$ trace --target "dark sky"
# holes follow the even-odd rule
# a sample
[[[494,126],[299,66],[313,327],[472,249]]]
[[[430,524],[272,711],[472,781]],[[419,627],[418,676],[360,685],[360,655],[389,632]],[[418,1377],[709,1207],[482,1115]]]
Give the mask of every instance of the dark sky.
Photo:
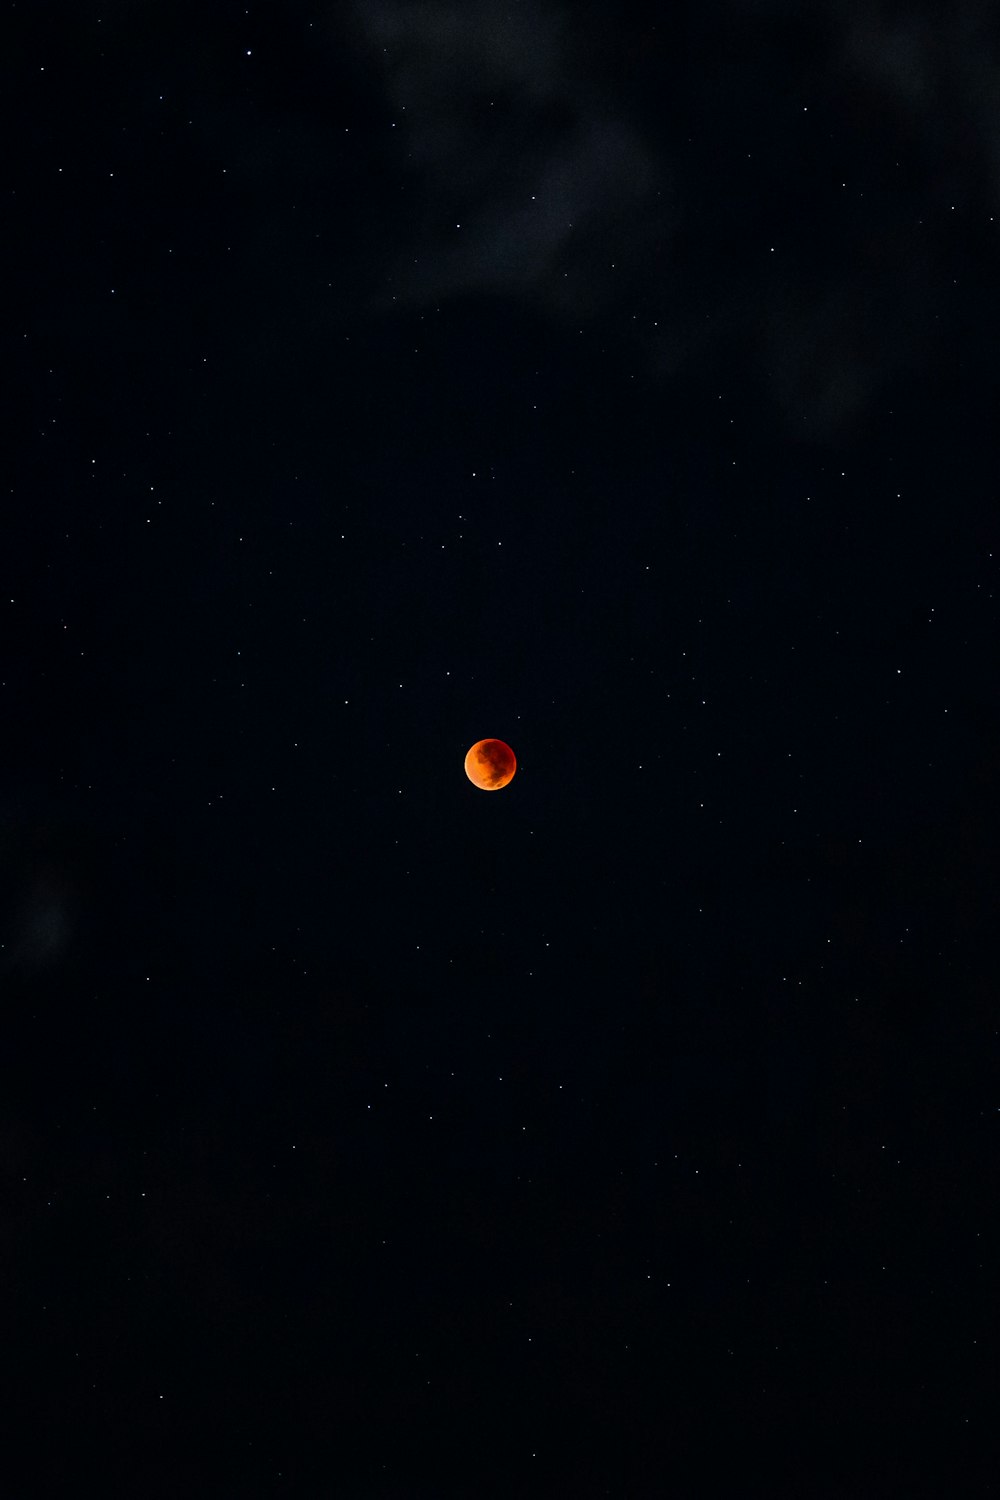
[[[6,1481],[25,1500],[96,1481],[107,1496],[280,1495],[358,1500],[730,1494],[732,1484],[827,1499],[997,1492],[980,1454],[994,1411],[996,1036],[997,637],[1000,54],[990,8],[719,1],[660,9],[485,0],[241,5],[91,0],[8,11],[3,92],[14,108],[5,156],[7,497],[0,543],[0,1140],[4,1411],[20,1414],[30,1466]],[[487,795],[464,777],[465,750],[492,735],[515,748],[516,779]]]

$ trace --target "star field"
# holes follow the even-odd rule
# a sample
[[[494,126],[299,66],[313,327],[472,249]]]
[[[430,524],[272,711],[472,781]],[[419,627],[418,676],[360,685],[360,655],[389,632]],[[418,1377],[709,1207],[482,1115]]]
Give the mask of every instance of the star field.
[[[987,106],[1000,64],[982,6],[948,18],[713,4],[670,11],[453,3],[194,7],[114,3],[55,17],[13,11],[6,74],[16,122],[9,156],[8,495],[0,560],[0,988],[5,1022],[0,1117],[7,1308],[5,1405],[21,1434],[7,1461],[11,1493],[272,1494],[360,1497],[723,1494],[752,1475],[766,1490],[822,1497],[989,1493],[990,1193],[997,801],[995,402],[996,132]],[[465,752],[488,737],[513,748],[518,773],[490,797],[465,776]]]

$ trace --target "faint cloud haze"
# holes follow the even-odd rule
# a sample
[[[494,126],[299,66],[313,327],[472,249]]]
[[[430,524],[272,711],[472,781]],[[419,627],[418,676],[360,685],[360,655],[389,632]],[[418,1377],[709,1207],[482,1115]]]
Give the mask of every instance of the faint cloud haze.
[[[74,937],[77,923],[78,889],[74,869],[84,851],[88,834],[53,811],[44,795],[7,794],[6,788],[0,795],[0,973],[14,971],[29,975],[48,969],[62,961]]]
[[[362,36],[381,70],[388,97],[398,114],[402,140],[421,206],[412,241],[393,263],[382,303],[424,303],[467,293],[515,293],[544,301],[551,309],[568,314],[591,311],[619,295],[612,268],[622,277],[663,221],[665,172],[635,127],[598,85],[588,50],[594,40],[559,8],[509,9],[479,0],[461,4],[448,0],[416,6],[368,0],[355,8]]]
[[[14,913],[10,928],[9,958],[15,965],[27,970],[35,970],[51,966],[60,959],[70,940],[72,927],[69,893],[64,884],[49,872],[34,878],[22,894]]]
[[[513,296],[567,321],[607,315],[645,349],[649,369],[666,380],[727,367],[742,356],[784,420],[805,438],[833,438],[851,430],[900,374],[917,375],[937,361],[959,318],[953,291],[962,268],[961,215],[986,228],[1000,193],[1000,66],[996,38],[983,5],[962,4],[945,15],[926,6],[902,15],[829,0],[807,13],[780,0],[711,2],[683,29],[551,3],[520,7],[481,0],[359,0],[352,9],[354,42],[379,75],[396,123],[407,220],[401,222],[399,249],[383,262],[372,310],[423,306],[466,295]],[[738,166],[746,134],[760,151],[755,168],[778,196],[801,190],[803,230],[796,243],[768,246],[765,211],[741,190]],[[795,58],[784,94],[773,90],[786,58]]]

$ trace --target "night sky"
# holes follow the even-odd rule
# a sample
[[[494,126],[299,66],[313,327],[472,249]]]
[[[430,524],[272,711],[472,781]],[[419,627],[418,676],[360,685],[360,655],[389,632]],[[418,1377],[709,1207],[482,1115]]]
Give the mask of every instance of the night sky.
[[[715,0],[669,7],[450,0],[236,5],[92,0],[73,7],[8,7],[4,59],[7,412],[0,561],[0,1402],[22,1437],[0,1460],[10,1500],[61,1494],[331,1497],[335,1500],[771,1494],[823,1499],[997,1493],[981,1451],[995,1415],[997,780],[998,337],[1000,333],[1000,53],[990,7]],[[493,736],[516,752],[515,779],[485,793],[463,771],[468,747]]]

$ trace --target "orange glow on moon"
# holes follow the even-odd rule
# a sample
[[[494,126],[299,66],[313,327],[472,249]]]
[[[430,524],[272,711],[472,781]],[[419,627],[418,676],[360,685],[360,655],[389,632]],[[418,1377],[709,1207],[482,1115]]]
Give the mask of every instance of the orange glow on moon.
[[[485,739],[477,742],[469,750],[465,758],[465,771],[470,781],[481,790],[496,790],[507,786],[514,776],[516,769],[516,759],[514,753],[506,743],[497,739]]]

